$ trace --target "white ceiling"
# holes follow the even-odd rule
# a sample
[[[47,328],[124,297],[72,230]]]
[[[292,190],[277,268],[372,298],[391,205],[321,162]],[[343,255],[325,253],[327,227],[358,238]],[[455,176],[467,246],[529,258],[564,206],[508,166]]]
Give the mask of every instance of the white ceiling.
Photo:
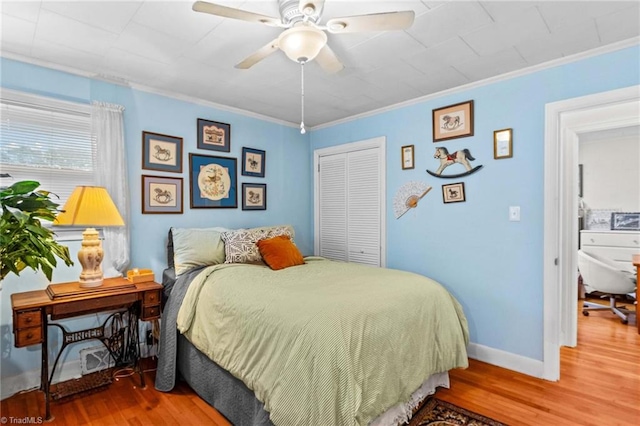
[[[325,74],[314,62],[305,66],[305,123],[311,127],[367,112],[636,37],[640,35],[640,1],[436,1],[326,0],[321,24],[329,18],[398,10],[415,10],[416,18],[412,27],[406,31],[329,35],[329,44],[346,68],[334,75]],[[234,65],[275,38],[283,30],[252,23],[222,18],[192,11],[192,1],[3,1],[0,6],[2,28],[0,50],[3,56],[52,66],[79,70],[82,74],[150,88],[170,94],[179,94],[245,110],[292,123],[300,121],[300,67],[278,51],[248,70],[235,70]],[[277,0],[239,1],[222,0],[214,2],[272,16],[279,16]]]

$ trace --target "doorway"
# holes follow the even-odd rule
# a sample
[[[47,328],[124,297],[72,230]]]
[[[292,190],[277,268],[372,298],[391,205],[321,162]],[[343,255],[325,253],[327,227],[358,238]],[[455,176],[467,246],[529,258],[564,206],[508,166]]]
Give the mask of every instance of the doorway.
[[[626,88],[547,104],[545,109],[544,234],[543,276],[544,320],[543,378],[555,381],[560,379],[560,346],[577,346],[577,272],[578,226],[577,222],[578,212],[578,143],[580,134],[640,125],[640,85]]]

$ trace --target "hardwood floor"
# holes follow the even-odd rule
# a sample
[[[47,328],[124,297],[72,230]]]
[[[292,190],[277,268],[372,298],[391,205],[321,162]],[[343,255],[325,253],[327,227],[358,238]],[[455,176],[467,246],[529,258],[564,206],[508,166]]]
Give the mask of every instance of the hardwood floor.
[[[561,377],[559,382],[548,382],[472,360],[467,370],[456,370],[451,373],[451,388],[437,391],[437,397],[511,425],[581,425],[618,425],[633,426],[640,425],[640,336],[635,325],[623,325],[618,318],[609,311],[590,312],[589,318],[579,314],[578,323],[578,347],[561,349]]]
[[[442,389],[437,392],[437,397],[511,425],[601,425],[640,425],[640,337],[635,326],[624,325],[613,315],[607,312],[592,312],[589,317],[579,316],[578,347],[561,349],[561,381],[548,382],[472,360],[468,369],[452,371],[451,376],[451,389]],[[153,387],[154,373],[150,370],[146,375],[148,385],[146,389],[137,388],[137,376],[122,378],[104,390],[65,401],[53,402],[51,410],[54,417],[51,425],[225,425],[229,423],[195,394],[188,386],[181,382],[172,393],[157,392]],[[0,403],[0,413],[11,425],[11,418],[40,417],[44,411],[42,395],[39,391],[29,391],[4,400]]]

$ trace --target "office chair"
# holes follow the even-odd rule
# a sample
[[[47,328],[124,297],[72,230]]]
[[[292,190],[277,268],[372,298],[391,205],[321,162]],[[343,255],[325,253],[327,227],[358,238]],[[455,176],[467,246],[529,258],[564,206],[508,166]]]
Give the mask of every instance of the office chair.
[[[616,295],[625,295],[632,292],[636,286],[635,280],[632,274],[626,271],[622,271],[616,265],[609,261],[594,255],[579,250],[578,255],[578,267],[585,286],[588,292],[597,291],[603,293],[609,297],[610,305],[608,306],[590,302],[584,302],[582,314],[588,316],[590,310],[610,310],[620,318],[623,324],[627,324],[629,310],[616,306]]]

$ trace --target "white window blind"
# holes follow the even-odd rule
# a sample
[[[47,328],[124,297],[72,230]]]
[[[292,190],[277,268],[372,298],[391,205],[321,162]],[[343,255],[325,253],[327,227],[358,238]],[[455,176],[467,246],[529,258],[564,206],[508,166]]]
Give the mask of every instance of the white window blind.
[[[77,185],[94,185],[95,140],[91,131],[91,111],[89,105],[60,100],[4,89],[0,93],[0,166],[2,173],[10,174],[13,179],[3,179],[3,185],[9,185],[13,182],[24,180],[34,180],[40,182],[40,188],[56,194],[60,199],[55,201],[63,204]]]

